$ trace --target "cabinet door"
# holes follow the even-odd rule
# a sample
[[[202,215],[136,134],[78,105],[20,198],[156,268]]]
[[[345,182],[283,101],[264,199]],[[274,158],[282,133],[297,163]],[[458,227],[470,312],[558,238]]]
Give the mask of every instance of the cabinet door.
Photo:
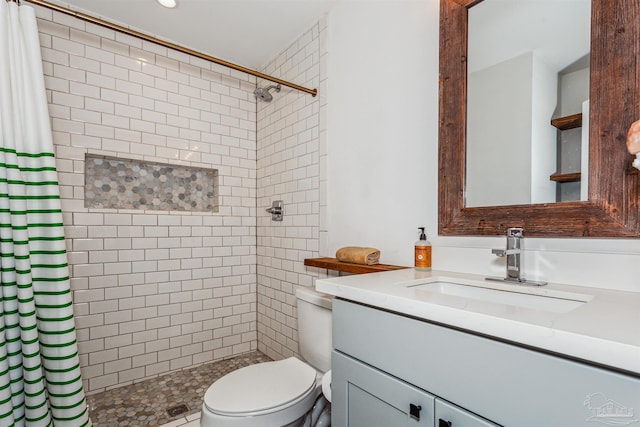
[[[498,425],[490,422],[480,417],[470,413],[456,406],[437,398],[435,400],[435,417],[436,427],[499,427]]]
[[[332,427],[434,427],[434,397],[423,391],[356,360],[334,351],[332,357]]]

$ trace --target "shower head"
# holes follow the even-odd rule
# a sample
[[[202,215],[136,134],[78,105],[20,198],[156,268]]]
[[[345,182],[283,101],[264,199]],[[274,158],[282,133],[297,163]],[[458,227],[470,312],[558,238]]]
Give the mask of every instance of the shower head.
[[[271,85],[264,88],[256,88],[254,91],[254,95],[259,99],[265,102],[271,102],[273,98],[273,96],[268,92],[272,89],[276,89],[276,92],[280,92],[281,88],[280,84],[277,85]]]

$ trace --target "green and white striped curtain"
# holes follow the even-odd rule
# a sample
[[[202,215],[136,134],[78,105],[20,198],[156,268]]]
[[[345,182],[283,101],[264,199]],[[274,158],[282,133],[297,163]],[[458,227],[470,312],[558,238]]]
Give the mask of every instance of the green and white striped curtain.
[[[0,0],[0,276],[0,426],[90,426],[90,422],[81,379],[72,307],[69,275],[63,230],[61,209],[35,13],[31,7]]]

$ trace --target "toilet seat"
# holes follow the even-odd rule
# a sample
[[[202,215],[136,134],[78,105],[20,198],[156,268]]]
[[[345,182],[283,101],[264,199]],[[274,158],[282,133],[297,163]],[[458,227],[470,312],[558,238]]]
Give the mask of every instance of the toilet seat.
[[[294,357],[283,360],[262,363],[242,368],[224,376],[209,387],[204,396],[204,405],[213,413],[230,417],[263,415],[282,410],[313,393],[316,387],[316,369]]]

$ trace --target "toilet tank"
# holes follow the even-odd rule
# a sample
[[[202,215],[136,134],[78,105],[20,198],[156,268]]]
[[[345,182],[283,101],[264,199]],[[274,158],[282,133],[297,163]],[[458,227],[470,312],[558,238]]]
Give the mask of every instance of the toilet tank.
[[[331,366],[332,336],[332,312],[331,312],[333,297],[316,291],[312,288],[305,287],[296,289],[297,307],[299,352],[302,357],[306,361],[317,370],[323,372],[327,372]]]

